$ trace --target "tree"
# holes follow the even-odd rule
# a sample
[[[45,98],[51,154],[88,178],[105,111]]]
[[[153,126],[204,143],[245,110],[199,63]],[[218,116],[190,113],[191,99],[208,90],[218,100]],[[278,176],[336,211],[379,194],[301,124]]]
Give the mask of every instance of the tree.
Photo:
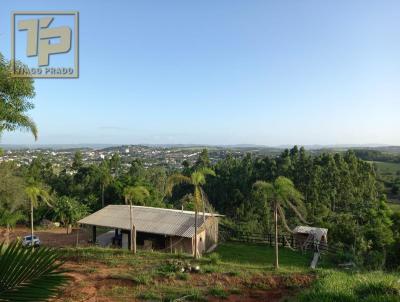
[[[24,204],[24,200],[25,196],[24,194],[25,184],[23,178],[17,176],[14,165],[11,163],[2,163],[0,166],[0,225],[5,226],[6,228],[6,242],[10,241],[9,240],[9,236],[11,228],[15,226],[16,222],[22,219],[21,214],[19,210]]]
[[[253,186],[254,191],[258,194],[260,194],[265,201],[270,201],[272,202],[271,206],[273,207],[275,227],[275,268],[278,269],[279,268],[278,227],[278,215],[280,216],[283,223],[286,228],[290,230],[286,222],[285,214],[284,209],[289,208],[298,215],[298,217],[304,221],[304,219],[298,208],[298,207],[303,206],[302,201],[302,194],[296,190],[291,180],[285,177],[279,176],[273,183],[269,183],[264,181],[257,181]]]
[[[197,260],[198,257],[197,242],[197,219],[199,207],[202,206],[203,208],[203,223],[205,220],[205,201],[206,195],[202,187],[206,182],[206,175],[216,176],[215,172],[209,168],[202,168],[195,171],[189,177],[181,174],[173,174],[168,178],[166,191],[167,195],[171,196],[174,187],[181,184],[188,184],[193,186],[193,195],[195,206],[195,248],[194,256]]]
[[[0,301],[46,301],[50,298],[56,295],[59,289],[66,284],[69,279],[60,268],[63,262],[59,260],[60,256],[58,252],[49,248],[44,247],[39,250],[31,250],[25,249],[19,242],[15,241],[7,246],[0,244]]]
[[[79,150],[75,152],[72,165],[72,169],[75,171],[78,171],[83,165],[83,156],[81,151]]]
[[[69,234],[69,226],[73,224],[77,221],[83,217],[88,214],[88,209],[86,205],[79,203],[76,199],[65,196],[60,196],[62,197],[57,198],[54,204],[53,208],[54,214],[54,218],[60,220],[66,228],[66,233]]]
[[[27,130],[31,132],[36,140],[38,136],[38,132],[37,127],[33,120],[25,113],[34,108],[34,104],[28,100],[31,99],[35,96],[33,81],[31,78],[23,78],[13,77],[11,73],[12,63],[5,60],[3,56],[0,53],[0,136],[3,131]],[[22,65],[18,62],[15,62],[16,65]]]
[[[199,156],[194,165],[194,167],[193,165],[194,170],[198,170],[202,168],[206,168],[210,167],[210,161],[208,151],[207,149],[203,149],[199,155]]]
[[[31,230],[31,239],[33,242],[33,214],[34,208],[38,207],[40,200],[49,206],[51,206],[49,202],[51,198],[50,197],[49,193],[47,191],[41,184],[37,183],[33,183],[33,184],[28,185],[25,190],[25,192],[29,200],[30,204],[30,208]],[[34,245],[32,243],[32,249]]]
[[[5,243],[9,245],[9,238],[11,229],[15,227],[16,223],[24,218],[24,215],[19,211],[13,211],[5,209],[3,209],[0,213],[0,225],[6,227],[6,234]]]
[[[132,203],[143,203],[146,197],[147,198],[150,194],[149,192],[145,187],[141,186],[131,186],[124,189],[124,193],[125,203],[130,205],[130,227],[131,241],[130,239],[131,244],[130,248],[133,252],[135,255],[136,251],[136,229],[133,223],[132,210]]]
[[[105,196],[105,188],[111,183],[112,179],[112,177],[107,162],[102,162],[102,163],[99,168],[98,175],[100,184],[101,192],[101,199],[102,207],[106,206],[105,205],[104,194]]]

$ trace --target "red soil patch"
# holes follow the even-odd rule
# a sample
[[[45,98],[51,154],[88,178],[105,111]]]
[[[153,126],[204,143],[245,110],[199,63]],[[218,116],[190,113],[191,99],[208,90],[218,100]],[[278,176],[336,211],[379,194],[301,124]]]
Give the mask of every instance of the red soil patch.
[[[98,262],[91,262],[79,263],[70,261],[63,266],[69,271],[72,281],[60,296],[53,302],[59,302],[63,301],[67,298],[72,301],[85,301],[89,302],[100,301],[104,302],[119,301],[140,301],[140,299],[130,298],[123,300],[115,298],[110,298],[103,296],[106,292],[116,286],[130,288],[135,293],[136,289],[145,287],[154,290],[160,283],[164,286],[192,287],[206,290],[213,287],[218,286],[222,288],[227,292],[231,289],[235,288],[239,290],[239,294],[232,294],[224,299],[212,296],[206,296],[207,300],[213,302],[219,301],[234,302],[257,302],[261,301],[278,302],[287,297],[293,296],[300,288],[308,287],[315,277],[313,275],[295,274],[288,276],[259,274],[248,279],[221,273],[203,274],[190,274],[188,280],[178,280],[174,278],[162,277],[156,277],[149,285],[138,285],[133,281],[125,279],[114,278],[113,276],[121,273],[126,272],[127,268],[122,266],[112,267],[106,265]],[[95,267],[95,271],[90,270]]]
[[[70,234],[66,234],[66,228],[50,228],[52,229],[38,230],[33,233],[39,237],[43,245],[47,246],[56,247],[76,246],[78,229],[73,229]],[[10,234],[10,240],[14,240],[19,237],[20,238],[30,234],[30,228],[19,226],[12,230]],[[88,240],[90,237],[85,229],[80,229],[78,235],[79,245],[83,246],[87,244]],[[6,232],[4,228],[0,228],[0,242],[3,242],[6,238],[5,239]]]

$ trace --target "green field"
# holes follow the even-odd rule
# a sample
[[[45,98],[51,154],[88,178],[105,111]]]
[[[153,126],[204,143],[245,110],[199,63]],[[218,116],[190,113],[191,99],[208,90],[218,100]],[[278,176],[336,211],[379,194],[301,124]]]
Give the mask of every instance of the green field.
[[[395,175],[398,173],[400,173],[400,163],[383,162],[379,162],[376,161],[372,162],[371,163],[375,164],[378,170],[378,172],[382,174],[383,175]]]
[[[400,163],[369,161],[375,165],[377,172],[377,179],[381,182],[384,187],[388,200],[392,203],[391,208],[396,211],[399,209],[396,204],[400,204],[400,190],[397,192],[393,191],[393,187],[400,188]]]
[[[391,211],[400,212],[400,203],[396,203],[390,202],[392,203],[388,203],[388,206],[393,210]]]
[[[270,293],[279,293],[283,299],[296,302],[342,302],[371,301],[384,302],[399,301],[400,275],[380,272],[357,272],[338,270],[332,268],[312,270],[308,268],[312,256],[287,249],[280,249],[280,271],[275,271],[272,265],[274,258],[274,249],[266,245],[227,242],[221,244],[215,252],[196,261],[187,255],[142,251],[135,255],[127,251],[94,247],[62,250],[66,262],[65,266],[71,273],[79,275],[79,281],[69,285],[60,296],[65,301],[83,301],[91,290],[96,290],[96,298],[111,301],[160,301],[205,301],[216,298],[223,299],[240,295],[244,300],[255,295],[263,302]],[[200,273],[183,273],[176,269],[176,263],[187,263],[200,266]]]

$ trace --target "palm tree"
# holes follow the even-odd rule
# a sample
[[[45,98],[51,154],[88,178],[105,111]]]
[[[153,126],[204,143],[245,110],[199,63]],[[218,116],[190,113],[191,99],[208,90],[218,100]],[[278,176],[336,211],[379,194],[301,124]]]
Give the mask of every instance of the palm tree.
[[[181,184],[188,184],[193,186],[193,197],[195,205],[195,239],[194,256],[197,260],[198,256],[197,243],[197,222],[198,210],[201,205],[203,209],[203,224],[205,220],[205,193],[201,187],[206,183],[206,175],[216,176],[215,172],[209,168],[200,168],[192,173],[189,177],[181,174],[174,174],[169,177],[167,183],[166,191],[167,195],[171,196],[174,187]]]
[[[46,301],[50,298],[55,296],[60,288],[65,285],[69,278],[60,267],[64,263],[59,259],[60,255],[58,251],[45,247],[40,249],[32,250],[25,249],[19,242],[15,241],[6,247],[4,243],[0,244],[0,301]]]
[[[124,189],[124,193],[123,193],[125,201],[125,203],[130,205],[130,235],[131,233],[130,248],[135,255],[136,251],[136,229],[134,225],[133,226],[132,207],[132,203],[138,203],[142,204],[144,201],[146,197],[150,196],[150,194],[148,190],[143,186],[129,186]]]
[[[253,186],[253,190],[257,193],[261,195],[265,202],[272,202],[271,206],[273,207],[275,227],[275,268],[279,269],[278,243],[279,245],[278,236],[278,215],[279,215],[286,229],[292,232],[292,231],[288,226],[286,221],[284,209],[289,207],[303,222],[307,223],[304,219],[302,214],[300,213],[299,208],[304,206],[302,202],[302,195],[294,186],[294,185],[290,179],[283,177],[278,177],[272,184],[264,181],[257,181]]]
[[[31,232],[31,238],[33,244],[33,215],[34,208],[37,208],[39,204],[39,200],[51,207],[50,203],[49,202],[51,198],[50,197],[49,193],[39,184],[31,184],[26,187],[25,192],[30,202],[30,206]]]
[[[14,228],[17,222],[25,217],[24,216],[20,211],[12,211],[5,209],[0,213],[0,225],[5,226],[6,228],[6,233],[5,244],[8,245],[9,243],[10,232],[12,228]]]

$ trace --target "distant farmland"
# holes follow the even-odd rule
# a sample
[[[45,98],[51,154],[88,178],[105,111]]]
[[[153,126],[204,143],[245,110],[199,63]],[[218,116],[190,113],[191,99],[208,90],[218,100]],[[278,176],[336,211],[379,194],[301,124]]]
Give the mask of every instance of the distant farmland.
[[[369,161],[374,164],[377,170],[378,178],[383,184],[385,188],[386,193],[390,202],[395,203],[392,206],[393,209],[400,209],[400,192],[393,189],[395,187],[400,188],[400,163],[387,162]]]

